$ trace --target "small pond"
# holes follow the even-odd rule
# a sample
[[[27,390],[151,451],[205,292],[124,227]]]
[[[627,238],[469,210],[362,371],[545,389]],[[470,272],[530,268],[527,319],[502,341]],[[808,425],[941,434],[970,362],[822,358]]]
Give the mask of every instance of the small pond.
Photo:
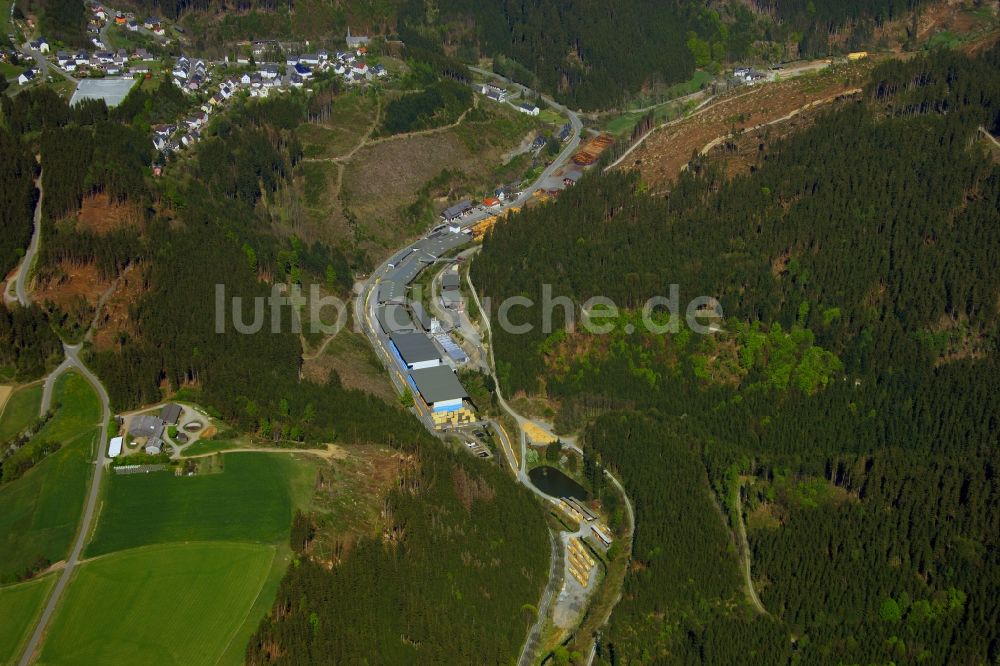
[[[587,492],[581,485],[558,469],[547,466],[540,466],[529,471],[528,476],[533,485],[544,493],[556,498],[571,497],[583,501],[587,500]]]

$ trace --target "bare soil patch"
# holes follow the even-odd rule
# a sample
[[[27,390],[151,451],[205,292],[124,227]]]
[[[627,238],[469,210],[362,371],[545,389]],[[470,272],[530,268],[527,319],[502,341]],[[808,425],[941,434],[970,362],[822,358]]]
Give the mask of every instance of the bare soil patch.
[[[97,268],[93,263],[77,264],[64,261],[43,276],[39,276],[33,298],[36,302],[43,303],[50,302],[65,310],[79,307],[84,303],[92,309],[98,301],[101,295],[111,285],[111,281],[100,277]]]
[[[142,215],[133,205],[113,203],[104,192],[85,198],[81,208],[77,214],[77,228],[82,231],[89,231],[101,235],[120,228],[138,226],[142,224]]]
[[[147,287],[144,275],[145,271],[143,265],[139,265],[122,276],[115,290],[105,303],[104,307],[96,323],[93,340],[96,348],[102,351],[110,349],[117,345],[120,333],[126,333],[133,338],[140,338],[140,333],[130,314],[130,310],[146,291]]]
[[[729,96],[708,106],[697,114],[655,131],[633,154],[623,167],[638,168],[643,178],[654,190],[663,189],[675,179],[692,158],[714,141],[723,141],[729,135],[777,120],[818,101],[834,98],[859,86],[872,66],[870,62],[863,61],[849,65],[838,66],[817,74],[804,76],[736,91]]]

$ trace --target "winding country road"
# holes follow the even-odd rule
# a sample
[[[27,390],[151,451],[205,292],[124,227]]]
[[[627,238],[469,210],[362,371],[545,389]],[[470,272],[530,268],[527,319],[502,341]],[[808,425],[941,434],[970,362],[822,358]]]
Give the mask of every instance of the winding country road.
[[[46,380],[43,395],[43,412],[51,403],[52,387],[59,376],[70,369],[77,371],[89,382],[99,396],[102,407],[102,417],[97,445],[95,468],[90,484],[83,514],[72,550],[47,601],[43,611],[19,661],[19,666],[27,666],[31,663],[42,640],[46,628],[71,577],[90,534],[105,468],[109,423],[111,419],[110,401],[107,392],[99,380],[78,357],[80,345],[64,345],[65,360]]]
[[[33,222],[34,228],[31,240],[14,279],[16,296],[12,298],[9,292],[9,286],[5,293],[5,299],[9,302],[16,300],[23,307],[28,307],[30,303],[30,297],[27,290],[27,285],[30,279],[30,275],[40,242],[42,201],[44,196],[44,192],[42,184],[42,174],[41,169],[39,175],[35,182],[39,195],[34,211]]]

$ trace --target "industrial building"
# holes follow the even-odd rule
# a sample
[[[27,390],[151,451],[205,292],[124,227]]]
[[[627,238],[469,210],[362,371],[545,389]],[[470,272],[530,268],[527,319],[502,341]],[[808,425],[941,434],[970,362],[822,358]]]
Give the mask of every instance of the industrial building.
[[[422,303],[414,301],[410,305],[413,315],[413,320],[425,331],[431,331],[433,324],[433,319],[427,312]]]
[[[410,375],[410,384],[414,390],[433,412],[442,412],[453,411],[461,409],[464,401],[468,396],[454,372],[448,366],[438,366],[413,371]]]
[[[389,334],[390,346],[394,354],[404,367],[410,370],[417,370],[435,367],[441,365],[441,357],[439,352],[426,334],[421,332],[408,332],[402,331]]]
[[[434,338],[456,365],[462,365],[468,362],[469,358],[465,351],[445,332],[434,334]]]
[[[453,221],[471,213],[474,209],[473,203],[469,200],[464,200],[444,210],[441,214],[442,221]]]
[[[378,307],[376,311],[376,317],[384,333],[389,334],[396,332],[416,331],[415,325],[403,306],[397,303],[389,303]]]

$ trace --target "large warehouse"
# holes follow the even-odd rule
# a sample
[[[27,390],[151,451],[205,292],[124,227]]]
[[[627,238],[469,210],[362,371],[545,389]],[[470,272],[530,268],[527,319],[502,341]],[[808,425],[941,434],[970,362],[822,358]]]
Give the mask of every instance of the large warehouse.
[[[391,348],[403,365],[409,370],[417,370],[436,367],[440,365],[442,360],[440,353],[425,333],[419,332],[396,331],[389,335]]]
[[[378,307],[376,311],[376,317],[383,331],[387,334],[406,331],[413,331],[417,328],[402,305],[395,303],[390,303]]]
[[[410,378],[411,386],[433,412],[455,411],[463,407],[463,400],[468,397],[466,392],[454,372],[446,365],[411,371]]]

